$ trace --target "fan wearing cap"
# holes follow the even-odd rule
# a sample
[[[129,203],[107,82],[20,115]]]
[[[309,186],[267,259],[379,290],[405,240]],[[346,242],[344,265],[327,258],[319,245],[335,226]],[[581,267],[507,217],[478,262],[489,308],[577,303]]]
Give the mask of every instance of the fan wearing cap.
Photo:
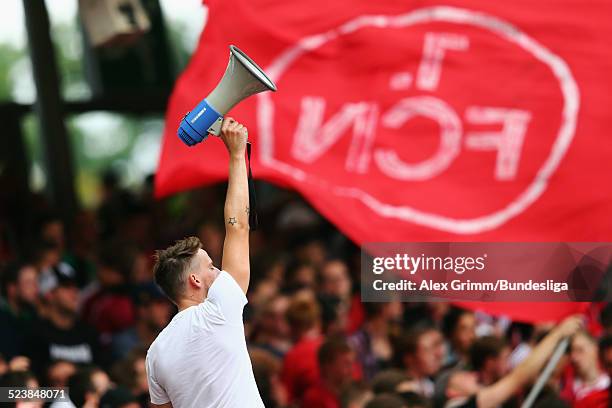
[[[44,304],[43,308],[45,317],[32,323],[31,330],[26,347],[27,353],[36,367],[37,371],[45,368],[49,363],[57,361],[66,361],[76,364],[89,364],[95,362],[100,362],[100,357],[96,331],[78,319],[79,294],[76,282],[76,275],[74,269],[66,263],[59,263],[43,274],[40,279],[39,285]]]
[[[243,321],[243,309],[247,302],[246,294],[250,277],[249,254],[249,195],[245,155],[246,151],[247,129],[229,117],[222,124],[221,137],[229,153],[229,179],[224,211],[224,220],[226,232],[223,248],[221,271],[216,267],[198,238],[193,237],[182,240],[166,250],[158,251],[154,270],[155,280],[165,293],[178,307],[179,311],[150,347],[145,360],[151,400],[154,407],[205,407],[241,408],[264,407],[255,382],[253,371],[246,345]]]
[[[156,337],[167,324],[172,316],[174,308],[167,298],[153,282],[137,285],[133,291],[137,317],[135,325],[125,330],[114,335],[111,343],[114,358],[121,359],[127,356],[130,351],[139,346],[144,346],[149,347]]]

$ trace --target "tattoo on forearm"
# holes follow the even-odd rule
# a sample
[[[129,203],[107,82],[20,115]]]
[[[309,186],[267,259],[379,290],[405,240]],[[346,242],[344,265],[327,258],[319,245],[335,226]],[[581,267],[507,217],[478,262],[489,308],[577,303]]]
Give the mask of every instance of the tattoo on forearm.
[[[228,221],[229,224],[232,225],[236,224],[237,222],[236,218],[234,217],[230,217]]]
[[[250,214],[250,208],[248,207],[246,207],[246,211],[247,215]]]

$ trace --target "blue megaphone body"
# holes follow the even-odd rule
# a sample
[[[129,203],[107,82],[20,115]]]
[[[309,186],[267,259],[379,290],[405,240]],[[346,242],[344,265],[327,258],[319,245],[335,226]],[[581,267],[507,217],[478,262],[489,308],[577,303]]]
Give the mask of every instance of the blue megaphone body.
[[[276,86],[260,67],[243,52],[231,44],[229,62],[223,77],[214,90],[183,118],[178,129],[178,136],[187,146],[192,146],[206,139],[208,134],[219,135],[224,115],[242,100],[254,94],[269,90],[276,91]]]

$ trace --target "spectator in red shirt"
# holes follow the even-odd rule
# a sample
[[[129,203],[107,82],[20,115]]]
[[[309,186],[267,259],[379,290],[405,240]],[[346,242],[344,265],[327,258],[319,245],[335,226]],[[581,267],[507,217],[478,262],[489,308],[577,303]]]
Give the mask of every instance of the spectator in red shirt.
[[[306,408],[310,407],[327,408],[340,408],[340,396],[351,384],[355,361],[355,354],[345,339],[341,337],[327,339],[318,350],[318,360],[320,371],[320,381],[315,385],[310,387],[306,392],[303,400],[302,407]]]
[[[598,358],[598,345],[596,340],[587,332],[583,330],[578,332],[572,339],[571,344],[570,357],[574,373],[574,379],[566,387],[563,394],[574,406],[579,407],[593,406],[586,400],[590,401],[594,398],[599,399],[598,396],[607,391],[610,386],[610,378],[607,373],[602,370]]]
[[[136,311],[131,297],[130,278],[135,258],[135,252],[126,244],[115,240],[102,247],[99,254],[98,277],[100,286],[85,302],[82,314],[85,321],[96,328],[100,334],[105,346],[109,346],[112,335],[130,327],[135,323]]]
[[[287,318],[294,345],[286,354],[283,363],[282,380],[287,390],[290,402],[301,400],[305,391],[319,381],[319,369],[317,359],[317,352],[323,340],[320,330],[321,320],[320,309],[313,296],[303,292],[297,294],[292,300],[287,311]]]

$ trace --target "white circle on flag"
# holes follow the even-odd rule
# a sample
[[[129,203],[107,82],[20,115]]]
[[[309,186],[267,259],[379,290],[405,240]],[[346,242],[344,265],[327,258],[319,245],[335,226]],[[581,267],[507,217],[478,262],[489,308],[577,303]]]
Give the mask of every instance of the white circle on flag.
[[[274,105],[270,93],[258,93],[257,117],[259,132],[259,152],[262,165],[272,167],[297,181],[311,183],[327,190],[332,194],[358,200],[380,217],[391,218],[456,234],[477,234],[497,228],[524,211],[540,197],[546,189],[550,178],[557,169],[574,137],[580,101],[578,86],[566,62],[561,58],[512,24],[488,14],[460,8],[443,6],[436,6],[419,9],[398,16],[374,15],[360,16],[332,30],[303,38],[279,55],[265,70],[273,81],[278,83],[285,72],[299,57],[322,46],[328,42],[366,27],[389,28],[399,28],[434,22],[445,22],[470,25],[485,29],[520,47],[542,63],[549,67],[559,84],[563,100],[560,127],[547,159],[542,164],[529,185],[515,198],[500,210],[474,218],[454,218],[433,213],[407,206],[385,203],[362,189],[331,184],[274,157]]]

